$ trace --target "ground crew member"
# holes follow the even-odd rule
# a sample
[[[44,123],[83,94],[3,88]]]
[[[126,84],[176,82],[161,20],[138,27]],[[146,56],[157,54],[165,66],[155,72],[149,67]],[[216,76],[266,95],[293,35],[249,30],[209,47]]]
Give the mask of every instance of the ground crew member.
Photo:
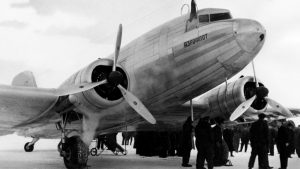
[[[249,129],[248,125],[244,125],[246,126],[241,130],[241,143],[240,152],[242,152],[244,146],[245,150],[246,153],[247,151],[248,146],[249,142],[249,138],[250,140],[249,135]]]
[[[276,131],[274,127],[273,126],[269,126],[269,132],[268,137],[269,141],[268,139],[269,145],[269,150],[270,156],[274,156],[274,148],[276,136]]]
[[[197,125],[195,130],[196,142],[196,146],[198,151],[196,164],[196,168],[199,169],[204,169],[204,163],[205,159],[207,161],[208,169],[213,169],[214,164],[213,163],[214,152],[213,145],[214,141],[213,140],[213,136],[211,127],[209,121],[209,117],[205,117],[202,119],[200,119]]]
[[[192,133],[193,129],[191,117],[188,117],[183,126],[182,141],[182,166],[185,167],[192,167],[192,165],[190,163],[189,165],[190,153],[192,149],[192,144],[193,138]]]
[[[232,129],[230,128],[226,128],[223,132],[223,136],[226,143],[228,147],[230,152],[230,156],[233,157],[234,157],[233,153],[234,149],[233,142],[233,134],[234,134]]]
[[[259,119],[251,125],[250,132],[250,138],[252,149],[252,150],[248,165],[249,169],[253,168],[256,156],[258,155],[258,159],[259,167],[261,169],[269,169],[274,167],[269,167],[268,158],[268,125],[266,120],[265,122],[264,118],[266,117],[266,115],[262,113],[258,115]]]
[[[297,128],[296,126],[295,133],[295,144],[296,152],[299,158],[300,158],[300,126],[299,124]]]
[[[221,118],[215,118],[216,125],[213,129],[214,141],[214,166],[220,166],[225,165],[228,160],[227,158],[224,158],[224,148],[222,144],[223,139],[222,138],[223,134],[222,133],[222,123],[225,121]]]
[[[288,152],[288,147],[291,141],[291,138],[289,134],[289,126],[288,128],[289,123],[287,122],[281,125],[281,126],[278,130],[277,143],[278,149],[280,156],[280,160],[281,168],[279,169],[286,169],[287,167],[289,153]]]

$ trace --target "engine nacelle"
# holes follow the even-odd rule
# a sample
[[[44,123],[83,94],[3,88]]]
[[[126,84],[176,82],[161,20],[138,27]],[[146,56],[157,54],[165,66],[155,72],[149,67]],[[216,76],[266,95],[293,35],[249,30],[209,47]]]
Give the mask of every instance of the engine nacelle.
[[[249,99],[256,94],[256,85],[253,77],[244,77],[226,85],[222,85],[217,87],[201,96],[199,100],[202,104],[206,106],[208,110],[205,115],[212,117],[223,117],[227,120],[233,112],[240,104]],[[249,111],[254,112],[258,110],[262,110],[266,108],[267,104],[266,100],[262,99],[256,99],[248,110]],[[260,81],[258,86],[264,86]]]
[[[104,108],[115,105],[121,102],[123,99],[122,95],[119,89],[110,84],[106,83],[98,86],[93,89],[86,91],[81,93],[75,94],[76,97],[79,102],[84,104],[88,104],[88,106],[95,106],[99,108]],[[107,81],[109,75],[112,71],[112,67],[113,61],[109,59],[98,59],[73,75],[63,83],[60,87],[64,88],[71,85],[75,85],[83,83],[87,83],[98,82],[106,79]],[[116,70],[121,73],[123,77],[120,83],[124,88],[128,88],[128,77],[124,70],[121,67],[117,66]]]

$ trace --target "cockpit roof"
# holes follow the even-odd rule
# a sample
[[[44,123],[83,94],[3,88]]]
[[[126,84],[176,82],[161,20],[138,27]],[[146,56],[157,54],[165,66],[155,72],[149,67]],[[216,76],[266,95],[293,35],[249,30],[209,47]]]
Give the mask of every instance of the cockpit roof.
[[[226,9],[216,8],[203,8],[205,9],[198,10],[197,13],[199,15],[209,14],[224,13],[230,13],[230,11]]]

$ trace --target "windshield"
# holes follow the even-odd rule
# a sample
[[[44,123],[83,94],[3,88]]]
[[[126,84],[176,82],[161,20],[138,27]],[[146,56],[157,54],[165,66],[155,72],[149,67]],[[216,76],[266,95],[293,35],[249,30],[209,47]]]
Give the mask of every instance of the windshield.
[[[200,15],[198,16],[200,24],[202,22],[209,22],[209,15],[205,14],[207,15]]]
[[[212,14],[208,15],[209,14],[199,15],[198,18],[200,23],[205,23],[217,21],[222,20],[230,19],[232,18],[230,14],[231,13],[214,13],[216,14]]]
[[[221,20],[231,19],[232,18],[230,14],[228,13],[218,13],[214,14],[211,14],[210,16],[210,20],[211,22]]]

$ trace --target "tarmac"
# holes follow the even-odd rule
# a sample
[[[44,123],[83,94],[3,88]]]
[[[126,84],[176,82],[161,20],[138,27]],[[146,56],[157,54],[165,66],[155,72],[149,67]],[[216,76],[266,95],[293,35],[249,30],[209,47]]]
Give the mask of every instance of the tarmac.
[[[90,156],[88,163],[89,169],[177,169],[181,168],[181,157],[169,157],[165,158],[153,157],[144,157],[135,155],[135,149],[129,146],[127,155],[120,154],[118,155],[113,154],[110,150],[106,150],[99,156]],[[62,158],[59,155],[56,149],[44,150],[38,150],[38,147],[35,148],[37,149],[30,153],[27,153],[22,150],[0,150],[0,169],[65,169]],[[214,168],[221,169],[244,169],[248,168],[247,166],[250,153],[251,149],[246,153],[242,152],[238,153],[234,153],[235,157],[231,157],[230,159],[232,162],[233,166],[228,166],[216,167]],[[295,154],[289,160],[288,165],[288,169],[299,169],[300,165],[300,159]],[[270,165],[276,169],[280,167],[279,156],[277,153],[275,156],[269,156]],[[197,151],[193,150],[191,154],[190,162],[193,166],[192,168],[196,168],[195,164]],[[254,168],[258,168],[257,160]]]
[[[31,141],[31,138],[26,138],[13,135],[9,135],[0,137],[0,169],[65,169],[62,157],[60,157],[56,148],[59,141],[58,139],[50,140],[52,139],[41,139],[36,143],[34,151],[29,153],[23,151],[24,143]],[[117,155],[108,150],[103,151],[100,156],[89,156],[88,165],[90,169],[184,169],[181,166],[181,157],[174,157],[160,158],[156,156],[154,157],[145,157],[136,155],[132,146],[127,146],[128,154],[126,155],[121,154]],[[249,147],[247,153],[244,152],[234,153],[234,157],[230,157],[233,166],[214,167],[217,169],[247,169],[249,157],[250,157],[251,149]],[[289,158],[288,165],[288,169],[300,169],[300,159],[296,155],[292,155],[293,158]],[[269,156],[269,161],[270,165],[277,169],[280,167],[279,154],[277,154],[277,150],[275,150],[275,156]],[[190,163],[194,166],[186,169],[196,169],[196,159],[197,151],[192,149]],[[255,166],[254,169],[258,169],[258,158],[256,158]],[[121,143],[121,135],[118,133],[118,143]],[[92,142],[90,148],[94,147],[96,142]]]

